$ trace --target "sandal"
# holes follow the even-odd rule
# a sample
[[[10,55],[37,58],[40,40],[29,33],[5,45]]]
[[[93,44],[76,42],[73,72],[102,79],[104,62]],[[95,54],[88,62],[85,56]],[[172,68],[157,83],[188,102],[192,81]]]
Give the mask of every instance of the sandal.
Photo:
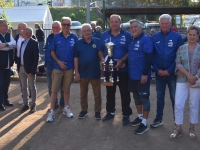
[[[196,138],[195,131],[194,129],[189,129],[190,134],[189,135],[191,140]]]
[[[181,133],[182,129],[179,130],[175,129],[174,128],[174,132],[170,135],[170,140],[173,139],[177,138],[181,136]]]

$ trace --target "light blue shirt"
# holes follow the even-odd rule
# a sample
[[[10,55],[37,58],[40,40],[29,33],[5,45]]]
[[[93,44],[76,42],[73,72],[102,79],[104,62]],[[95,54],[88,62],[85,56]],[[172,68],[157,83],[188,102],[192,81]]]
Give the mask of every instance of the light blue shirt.
[[[21,61],[21,65],[24,65],[24,59],[23,58],[25,49],[29,40],[31,39],[29,37],[27,40],[21,41],[24,42],[22,46],[21,45],[20,55]]]

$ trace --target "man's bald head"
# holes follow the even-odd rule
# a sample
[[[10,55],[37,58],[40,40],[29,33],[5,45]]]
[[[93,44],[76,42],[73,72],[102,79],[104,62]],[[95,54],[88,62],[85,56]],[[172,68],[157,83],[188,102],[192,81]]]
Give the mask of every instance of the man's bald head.
[[[33,32],[32,28],[27,27],[26,26],[22,32],[22,36],[25,40],[31,37],[33,33]]]

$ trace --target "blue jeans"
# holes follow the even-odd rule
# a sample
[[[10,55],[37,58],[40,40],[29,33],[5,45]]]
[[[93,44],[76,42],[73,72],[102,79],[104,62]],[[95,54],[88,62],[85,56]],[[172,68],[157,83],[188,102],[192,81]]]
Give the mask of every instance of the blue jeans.
[[[51,96],[51,92],[52,80],[52,74],[53,68],[47,67],[46,70],[46,74],[47,84],[50,97]],[[63,91],[61,90],[60,105],[60,106],[64,106],[64,98]],[[58,102],[58,98],[56,101],[56,105]]]
[[[0,69],[0,105],[4,104],[8,99],[8,91],[10,83],[10,69]]]
[[[44,54],[43,48],[44,46],[44,41],[40,41],[38,42],[39,46],[39,54]]]
[[[172,75],[163,77],[164,76],[158,76],[160,75],[156,74],[156,83],[157,99],[157,112],[156,119],[158,119],[162,120],[163,116],[163,111],[165,103],[164,97],[165,97],[166,84],[167,85],[168,85],[170,97],[172,104],[173,114],[174,112],[175,96],[176,84],[177,76],[173,74]]]

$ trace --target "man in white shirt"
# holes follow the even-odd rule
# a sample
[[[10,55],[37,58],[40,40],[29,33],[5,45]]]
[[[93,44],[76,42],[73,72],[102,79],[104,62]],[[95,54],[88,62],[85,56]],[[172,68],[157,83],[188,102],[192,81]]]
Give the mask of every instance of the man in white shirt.
[[[8,31],[8,25],[5,19],[0,19],[0,111],[4,111],[5,110],[5,106],[13,106],[13,105],[8,99],[8,91],[10,83],[10,67],[13,65],[14,61],[13,57],[14,53],[14,51],[13,49],[16,44],[15,40],[13,38]]]

